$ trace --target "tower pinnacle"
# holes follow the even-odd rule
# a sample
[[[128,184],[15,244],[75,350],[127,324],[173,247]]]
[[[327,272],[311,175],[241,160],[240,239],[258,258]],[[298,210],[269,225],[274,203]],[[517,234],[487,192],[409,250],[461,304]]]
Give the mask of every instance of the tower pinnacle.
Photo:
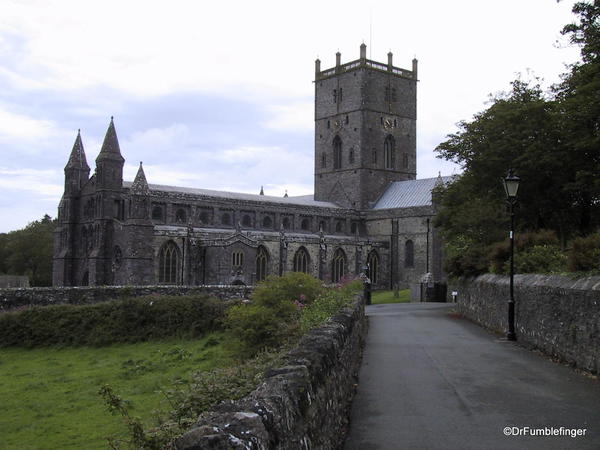
[[[124,162],[124,158],[122,157],[118,140],[114,124],[113,118],[111,115],[111,121],[108,128],[102,145],[101,150],[96,160],[97,161],[104,159],[109,159]]]

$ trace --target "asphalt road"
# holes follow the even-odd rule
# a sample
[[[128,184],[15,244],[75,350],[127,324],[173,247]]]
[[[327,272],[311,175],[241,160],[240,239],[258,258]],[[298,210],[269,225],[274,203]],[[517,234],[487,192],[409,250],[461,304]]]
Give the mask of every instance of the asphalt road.
[[[370,326],[360,372],[358,390],[353,402],[350,428],[345,450],[400,449],[478,449],[600,449],[600,380],[578,374],[570,368],[553,362],[512,342],[505,341],[470,322],[451,314],[452,305],[425,303],[374,305],[367,307]],[[541,428],[543,433],[561,432],[560,427],[567,429],[586,429],[584,436],[505,436],[504,427],[510,427],[511,433],[528,426],[530,430]]]

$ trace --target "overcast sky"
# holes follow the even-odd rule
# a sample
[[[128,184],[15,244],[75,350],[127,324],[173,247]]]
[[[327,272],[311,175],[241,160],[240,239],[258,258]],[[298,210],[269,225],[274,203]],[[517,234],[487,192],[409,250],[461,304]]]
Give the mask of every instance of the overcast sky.
[[[342,52],[342,63],[358,59],[360,44],[365,41],[369,58],[386,62],[388,50],[394,53],[394,66],[410,69],[413,56],[419,59],[417,143],[418,151],[418,179],[455,173],[461,170],[435,157],[434,148],[464,120],[486,107],[488,94],[506,90],[518,74],[531,71],[551,85],[579,55],[558,32],[572,20],[572,1],[539,0],[319,1],[170,1],[0,0],[0,233],[19,228],[47,213],[54,217],[63,188],[64,167],[80,127],[88,162],[92,169],[112,114],[125,162],[125,180],[132,180],[141,160],[150,183],[258,193],[262,184],[267,195],[301,195],[313,192],[314,60],[319,56],[323,70],[334,65],[336,50]]]

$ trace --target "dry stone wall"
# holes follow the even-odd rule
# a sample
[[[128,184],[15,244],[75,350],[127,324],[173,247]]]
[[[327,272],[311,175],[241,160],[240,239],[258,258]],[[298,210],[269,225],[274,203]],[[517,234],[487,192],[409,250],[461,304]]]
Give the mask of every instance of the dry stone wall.
[[[538,349],[551,356],[593,373],[600,373],[600,276],[576,279],[565,276],[529,275],[516,275],[514,288],[515,302],[515,329],[517,341],[526,346]],[[457,304],[459,312],[468,318],[492,330],[503,333],[507,332],[507,325],[509,290],[509,277],[487,274],[479,277],[452,282],[448,289],[448,296],[454,291],[458,293]]]
[[[45,306],[59,304],[90,304],[114,299],[152,295],[175,295],[204,294],[223,299],[248,298],[254,288],[246,286],[172,286],[157,285],[153,286],[116,286],[82,287],[27,288],[12,288],[0,289],[0,312],[31,306]]]
[[[342,448],[348,421],[350,403],[355,391],[363,344],[367,329],[364,313],[364,301],[361,297],[353,305],[332,318],[330,322],[314,330],[304,337],[296,348],[287,354],[283,366],[270,371],[262,385],[242,400],[222,403],[215,410],[201,415],[196,426],[177,441],[176,446],[177,450],[222,449],[331,449]]]

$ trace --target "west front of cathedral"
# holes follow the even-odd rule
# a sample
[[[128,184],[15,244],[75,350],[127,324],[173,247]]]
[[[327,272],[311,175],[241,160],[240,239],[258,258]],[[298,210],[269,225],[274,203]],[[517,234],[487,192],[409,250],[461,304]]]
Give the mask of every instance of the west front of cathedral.
[[[65,168],[65,190],[60,203],[54,249],[53,284],[57,286],[178,284],[185,285],[254,284],[272,274],[280,275],[289,271],[301,271],[332,283],[368,272],[375,289],[404,288],[430,274],[435,282],[443,279],[441,242],[432,220],[435,215],[435,186],[450,181],[449,176],[416,180],[416,113],[417,61],[413,60],[412,71],[395,67],[389,52],[387,65],[367,59],[363,43],[359,59],[343,64],[337,52],[335,67],[323,71],[317,59],[315,70],[315,103],[314,196],[284,197],[238,193],[152,184],[148,183],[141,164],[133,182],[123,181],[124,160],[112,118],[96,162],[95,173],[91,176],[79,132]]]

